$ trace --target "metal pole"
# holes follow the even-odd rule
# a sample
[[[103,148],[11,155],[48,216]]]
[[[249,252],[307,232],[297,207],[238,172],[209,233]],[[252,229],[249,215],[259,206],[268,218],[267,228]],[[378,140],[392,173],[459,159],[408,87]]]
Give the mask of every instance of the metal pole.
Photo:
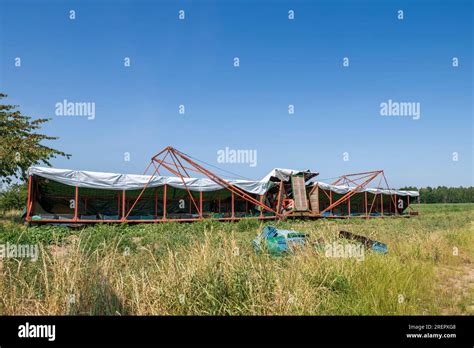
[[[394,207],[395,211],[395,215],[398,215],[397,199],[397,197],[396,192],[394,196],[395,198],[395,203]]]
[[[163,220],[166,220],[167,201],[167,184],[165,184],[164,187],[163,205]]]
[[[384,215],[383,204],[383,193],[379,194],[381,195],[381,215]]]
[[[332,192],[330,189],[330,204],[331,210],[330,208],[330,213],[331,217],[333,215],[332,204]]]
[[[231,191],[231,216],[233,220],[234,217],[234,193],[235,192]]]
[[[117,220],[119,215],[120,217],[120,194],[121,193],[117,192]]]
[[[32,182],[32,177],[31,174],[28,178],[28,190],[27,207],[27,213],[26,220],[29,221],[30,219],[30,215],[32,204],[31,200]]]
[[[347,193],[345,194],[335,202],[330,204],[330,205],[321,212],[321,214],[331,209],[331,213],[333,208],[349,198],[349,197],[358,192],[359,192],[360,189],[364,187],[379,175],[380,172],[373,172],[374,174],[368,179],[351,190]],[[331,199],[332,195],[330,197],[331,201],[332,203],[332,199]]]
[[[156,187],[155,190],[155,212],[154,216],[156,220],[158,216],[158,214],[157,216],[158,210],[158,187]]]
[[[74,217],[74,221],[77,221],[78,217],[78,208],[79,204],[78,199],[78,187],[76,184],[75,191],[75,204]]]
[[[368,208],[367,204],[368,206],[367,197],[367,191],[363,192],[366,194],[364,196],[365,200],[364,198],[365,206],[365,214],[367,218],[368,216]]]
[[[260,202],[244,191],[237,187],[233,185],[196,163],[179,151],[171,148],[170,150],[195,168],[201,173],[207,176],[211,180],[222,186],[232,192],[256,205],[261,206]],[[277,213],[272,209],[264,205],[262,207],[266,210],[277,214],[275,215],[279,216],[282,214]]]
[[[125,209],[126,201],[125,194],[125,190],[122,190],[122,219],[120,220],[125,221]]]
[[[203,213],[202,195],[202,191],[200,191],[200,198],[199,196],[200,202],[200,208],[199,206],[200,210],[199,208],[200,211],[199,213],[201,220],[203,216],[202,212]]]
[[[348,199],[348,216],[351,216],[351,205],[350,196]]]

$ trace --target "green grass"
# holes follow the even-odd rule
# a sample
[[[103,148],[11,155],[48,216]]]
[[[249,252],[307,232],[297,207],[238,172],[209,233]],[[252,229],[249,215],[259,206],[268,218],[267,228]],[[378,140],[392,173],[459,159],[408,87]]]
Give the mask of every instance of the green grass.
[[[251,242],[265,224],[252,220],[234,223],[204,222],[188,224],[97,225],[78,230],[47,226],[27,228],[12,218],[0,220],[0,244],[38,244],[41,251],[38,261],[34,262],[24,259],[3,259],[0,263],[0,315],[21,314],[79,314],[136,315],[161,314],[178,315],[338,315],[473,314],[473,267],[474,261],[473,204],[420,205],[420,217],[397,219],[289,221],[268,223],[278,227],[307,232],[312,240],[322,238],[328,243],[333,241],[341,229],[364,235],[388,244],[390,253],[384,255],[366,252],[363,262],[350,258],[330,258],[310,247],[285,257],[273,257],[254,253]]]

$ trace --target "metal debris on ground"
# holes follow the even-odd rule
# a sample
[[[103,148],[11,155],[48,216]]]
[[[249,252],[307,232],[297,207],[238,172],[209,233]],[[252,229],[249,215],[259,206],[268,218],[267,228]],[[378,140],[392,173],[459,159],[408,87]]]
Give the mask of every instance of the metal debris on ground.
[[[388,246],[385,244],[378,241],[373,240],[364,236],[358,235],[355,234],[347,231],[340,231],[339,233],[339,237],[357,241],[363,244],[366,248],[371,250],[375,252],[382,253],[384,254],[388,252]]]

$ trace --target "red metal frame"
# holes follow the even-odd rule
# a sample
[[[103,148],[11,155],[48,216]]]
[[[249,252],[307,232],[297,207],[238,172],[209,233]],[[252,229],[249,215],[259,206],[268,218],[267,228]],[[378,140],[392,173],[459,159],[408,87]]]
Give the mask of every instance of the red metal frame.
[[[332,217],[336,218],[357,217],[361,216],[351,216],[351,205],[350,201],[351,197],[360,192],[365,188],[369,187],[369,184],[378,179],[378,183],[374,188],[381,189],[385,189],[390,190],[388,183],[383,170],[375,170],[366,172],[346,174],[339,177],[330,185],[343,185],[349,187],[349,191],[333,202],[333,194],[331,190],[321,190],[329,200],[329,206],[318,212],[313,212],[309,214],[313,217]],[[378,197],[380,194],[380,217],[386,217],[390,216],[384,214],[383,197],[383,193],[375,193],[371,203],[370,204],[370,209],[367,208],[369,204],[367,190],[364,193],[364,204],[365,218],[373,217],[371,215]],[[333,209],[346,202],[347,206],[348,214],[347,216],[342,215],[338,216],[333,215]],[[396,195],[390,195],[391,203],[387,213],[390,213],[391,209],[391,205],[392,203],[397,210],[396,201]],[[284,215],[288,217],[298,217],[302,215],[299,213],[295,213],[290,211]],[[320,184],[316,184],[310,191],[310,195]],[[329,216],[322,215],[327,212],[329,212]],[[383,182],[386,187],[380,186]],[[396,213],[393,215],[400,215]]]
[[[199,207],[191,191],[187,185],[185,179],[191,177],[189,172],[193,172],[204,176],[231,192],[231,219],[235,219],[234,205],[235,195],[250,203],[260,207],[262,213],[259,218],[263,218],[263,210],[273,213],[277,217],[282,217],[282,215],[247,193],[214,173],[208,170],[194,161],[187,155],[172,147],[167,147],[152,158],[146,169],[144,174],[146,174],[153,162],[155,169],[148,181],[144,186],[126,214],[124,220],[129,221],[127,218],[149,185],[154,176],[158,173],[158,169],[162,167],[166,169],[175,176],[179,177],[189,195],[190,200],[193,204],[199,214],[199,219],[203,219],[202,202],[202,191],[199,195]],[[189,219],[172,219],[175,221],[187,220]],[[168,155],[172,162],[166,161]]]
[[[260,195],[257,199],[238,187],[197,163],[191,157],[170,146],[152,157],[144,173],[145,176],[150,168],[154,169],[147,182],[141,190],[136,198],[127,200],[125,190],[117,192],[117,209],[119,218],[115,220],[82,220],[79,216],[79,187],[75,186],[75,198],[74,219],[59,220],[63,222],[88,222],[92,223],[127,222],[155,222],[178,221],[185,222],[205,219],[223,221],[231,221],[243,219],[282,219],[288,217],[308,216],[317,218],[329,211],[330,215],[323,217],[338,218],[359,217],[370,218],[378,195],[381,195],[380,209],[382,217],[390,217],[399,215],[397,206],[396,195],[390,195],[395,208],[394,215],[384,216],[383,193],[375,193],[369,209],[368,194],[364,192],[364,207],[365,215],[351,216],[351,197],[365,188],[379,177],[377,188],[381,188],[382,179],[388,190],[390,189],[383,170],[372,171],[343,175],[331,184],[334,185],[345,185],[350,187],[349,191],[334,202],[332,191],[320,190],[329,198],[329,206],[317,212],[299,213],[295,214],[291,211],[282,212],[282,202],[288,198],[283,180],[279,182],[276,203],[272,195],[268,200],[273,208],[265,203],[266,194]],[[163,216],[158,219],[158,187],[155,191],[154,198],[141,198],[155,175],[162,175],[159,168],[164,168],[173,175],[180,178],[189,196],[189,211],[192,216],[192,205],[196,210],[198,217],[186,218],[171,218],[167,215],[168,185],[163,186]],[[199,190],[199,203],[186,183],[186,179],[191,178],[190,173],[207,178],[230,192],[230,216],[213,218],[204,216],[203,207],[203,192]],[[154,200],[154,219],[145,220],[127,219],[140,199]],[[248,217],[235,217],[235,200],[236,196],[245,200],[245,212],[247,212],[249,203],[260,208],[259,215]],[[33,177],[28,176],[28,197],[26,217],[27,221],[31,221],[31,217],[33,201]],[[333,209],[344,203],[346,201],[348,216],[333,216]],[[221,196],[219,192],[218,197],[218,210],[221,214]],[[37,222],[58,222],[58,219],[44,219]],[[265,216],[264,211],[271,212],[272,216]],[[410,208],[410,197],[408,196],[407,208]],[[315,184],[310,193],[320,186]],[[391,204],[387,212],[391,213]]]
[[[28,186],[27,205],[27,209],[26,220],[29,221],[30,221],[30,214],[33,202],[31,198],[32,190],[31,191],[32,185],[32,175],[28,176]]]

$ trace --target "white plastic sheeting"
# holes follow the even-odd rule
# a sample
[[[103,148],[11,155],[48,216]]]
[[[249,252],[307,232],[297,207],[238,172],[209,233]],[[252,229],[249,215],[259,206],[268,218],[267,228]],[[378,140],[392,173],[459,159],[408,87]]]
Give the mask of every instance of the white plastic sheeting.
[[[70,170],[35,166],[29,168],[28,175],[35,175],[59,182],[65,185],[96,189],[125,190],[131,190],[142,189],[149,182],[148,187],[157,187],[165,185],[180,189],[188,189],[192,191],[197,191],[208,192],[223,189],[222,186],[207,178],[183,178],[184,183],[180,177],[155,176],[150,180],[151,176],[147,175],[125,174]],[[270,180],[273,177],[281,180],[288,181],[291,175],[300,174],[311,177],[318,174],[305,169],[304,171],[291,169],[275,168],[260,181],[240,180],[226,179],[226,181],[249,193],[260,195],[265,194],[272,184]],[[392,190],[372,188],[363,188],[359,192],[365,192],[390,195],[395,194],[402,196],[418,197],[420,192],[414,191],[408,191]],[[350,191],[352,187],[341,185],[332,185],[321,182],[313,182],[314,185],[318,183],[321,188],[332,191],[339,194],[344,194]]]
[[[35,175],[67,185],[85,188],[119,190],[130,190],[141,189],[149,182],[148,187],[157,187],[165,185],[180,189],[188,189],[192,191],[199,191],[206,192],[219,190],[224,188],[222,186],[207,178],[183,178],[185,185],[180,177],[157,176],[153,176],[150,181],[150,175],[123,174],[85,171],[80,171],[65,169],[59,169],[35,166],[29,168],[28,175]],[[248,193],[262,195],[273,185],[268,181],[229,180],[225,180]]]
[[[381,193],[387,195],[391,195],[395,194],[399,196],[403,196],[418,197],[420,192],[416,191],[408,191],[394,190],[374,188],[362,188],[357,192],[366,192],[374,194],[379,194]],[[346,194],[355,187],[351,187],[344,185],[333,185],[321,182],[314,182],[314,185],[318,184],[320,188],[334,192],[340,194]]]
[[[268,182],[273,177],[279,179],[277,180],[285,181],[289,181],[291,176],[293,175],[302,174],[305,176],[306,180],[310,178],[318,175],[320,173],[314,172],[309,171],[311,170],[299,170],[280,168],[275,168],[267,174],[261,181]]]

